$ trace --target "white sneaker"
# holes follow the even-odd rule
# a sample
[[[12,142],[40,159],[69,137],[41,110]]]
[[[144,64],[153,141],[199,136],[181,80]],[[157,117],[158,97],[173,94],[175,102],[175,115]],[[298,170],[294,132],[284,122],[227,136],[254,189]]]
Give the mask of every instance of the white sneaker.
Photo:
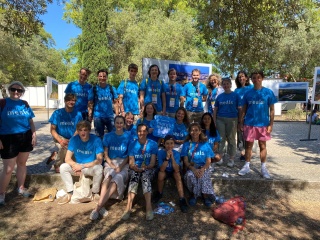
[[[0,194],[0,206],[6,205],[5,204],[5,194],[3,193],[4,194]]]
[[[251,171],[250,167],[249,166],[245,164],[242,168],[242,169],[237,173],[242,176],[245,175]]]
[[[108,211],[103,207],[99,210],[99,214],[104,218],[108,216]]]
[[[215,163],[219,166],[221,166],[223,163],[223,159],[222,159],[218,162]]]
[[[261,169],[261,173],[262,177],[266,179],[270,179],[271,178],[269,173],[266,167],[262,167]]]
[[[209,167],[210,172],[214,172],[215,163],[211,163],[210,168]]]
[[[229,160],[227,164],[227,166],[231,168],[234,167],[234,160]]]

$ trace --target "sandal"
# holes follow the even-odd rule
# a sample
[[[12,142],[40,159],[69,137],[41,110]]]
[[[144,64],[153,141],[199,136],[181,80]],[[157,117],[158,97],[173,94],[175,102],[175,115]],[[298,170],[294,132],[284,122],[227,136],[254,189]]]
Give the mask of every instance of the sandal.
[[[55,152],[52,152],[49,158],[47,159],[46,163],[48,166],[51,162],[56,160],[57,152],[53,151]]]

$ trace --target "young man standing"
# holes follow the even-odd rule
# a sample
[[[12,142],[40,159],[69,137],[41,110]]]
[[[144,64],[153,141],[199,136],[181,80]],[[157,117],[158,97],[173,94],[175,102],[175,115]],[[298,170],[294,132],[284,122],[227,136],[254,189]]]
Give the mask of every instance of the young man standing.
[[[139,105],[139,96],[138,98],[139,90],[139,86],[136,80],[135,79],[138,72],[138,67],[137,65],[132,63],[128,66],[129,78],[125,80],[122,80],[117,90],[118,95],[119,99],[119,105],[121,114],[124,118],[127,112],[131,112],[134,116],[134,123],[136,122],[139,117],[140,112]]]
[[[61,164],[65,162],[65,158],[70,138],[76,134],[76,127],[77,123],[81,121],[82,117],[81,113],[75,110],[74,107],[76,102],[76,98],[75,94],[69,93],[64,96],[65,107],[60,109],[55,110],[52,114],[49,120],[51,124],[50,128],[50,132],[52,136],[56,146],[58,148],[58,152],[53,152],[49,158],[47,164],[54,160],[56,161],[54,165],[56,173],[59,173],[59,169]]]
[[[196,69],[192,69],[192,81],[186,84],[183,89],[183,96],[185,99],[185,106],[189,116],[190,123],[195,122],[199,123],[204,112],[203,102],[205,102],[207,98],[208,91],[205,85],[199,82],[200,76],[200,70]]]
[[[243,98],[243,105],[241,117],[239,123],[239,127],[243,132],[244,137],[245,141],[245,158],[246,162],[242,169],[237,173],[240,175],[244,175],[250,172],[250,163],[252,151],[254,140],[258,140],[260,150],[261,168],[261,174],[263,178],[269,179],[270,177],[266,166],[267,156],[266,141],[270,140],[274,121],[274,105],[277,101],[277,100],[273,92],[269,89],[262,86],[264,75],[262,71],[256,71],[251,74],[251,79],[255,87],[246,92]]]
[[[85,68],[81,68],[79,74],[79,79],[73,82],[70,82],[67,86],[65,90],[65,94],[72,93],[76,94],[77,100],[77,101],[75,105],[75,110],[81,112],[83,120],[88,120],[88,114],[87,110],[88,102],[88,93],[92,86],[88,83],[87,84],[87,79],[89,76],[91,72],[89,69]]]
[[[107,69],[102,69],[97,72],[97,77],[100,84],[93,86],[89,93],[88,116],[90,121],[94,120],[94,124],[96,135],[102,139],[104,135],[104,130],[106,126],[108,133],[112,131],[114,127],[114,119],[113,104],[116,104],[118,96],[114,87],[107,83],[108,73]],[[118,109],[115,105],[114,109],[116,110],[116,115],[118,115]]]
[[[183,107],[184,103],[184,97],[182,97],[183,87],[179,84],[176,83],[177,74],[176,73],[176,69],[172,68],[168,70],[169,82],[165,84],[166,104],[166,111],[168,116],[174,118],[177,110],[179,107]]]
[[[65,204],[70,202],[73,192],[73,182],[72,175],[80,175],[81,173],[87,176],[93,176],[93,183],[92,187],[93,199],[97,201],[99,197],[100,185],[101,185],[103,168],[101,164],[103,159],[103,151],[104,153],[103,145],[101,139],[93,134],[90,134],[91,124],[87,121],[80,121],[76,127],[78,134],[70,139],[66,156],[65,161],[60,167],[60,174],[62,179],[66,186],[67,194],[63,197],[59,199],[58,204]]]

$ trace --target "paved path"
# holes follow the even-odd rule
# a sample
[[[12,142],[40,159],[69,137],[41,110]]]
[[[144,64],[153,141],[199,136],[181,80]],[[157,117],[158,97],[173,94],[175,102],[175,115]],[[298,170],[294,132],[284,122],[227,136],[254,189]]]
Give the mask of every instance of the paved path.
[[[271,141],[267,142],[268,158],[268,168],[271,175],[274,180],[294,180],[312,183],[320,183],[320,161],[319,157],[320,147],[320,126],[313,125],[311,129],[311,138],[319,138],[315,141],[299,141],[308,137],[308,124],[301,122],[275,122]],[[46,160],[55,148],[52,138],[49,131],[50,124],[45,124],[48,120],[48,116],[46,111],[35,111],[36,118],[34,119],[37,131],[38,143],[28,160],[27,165],[28,174],[35,175],[33,174],[55,175],[52,165],[46,165]],[[233,179],[237,180],[248,179],[261,179],[260,172],[260,160],[256,158],[252,160],[252,169],[251,173],[244,176],[238,176],[237,174],[243,163],[236,159],[235,167],[231,169],[225,166],[216,167],[213,177],[220,179],[226,179],[221,175],[227,172],[229,180]],[[0,161],[0,169],[2,169],[2,161]]]

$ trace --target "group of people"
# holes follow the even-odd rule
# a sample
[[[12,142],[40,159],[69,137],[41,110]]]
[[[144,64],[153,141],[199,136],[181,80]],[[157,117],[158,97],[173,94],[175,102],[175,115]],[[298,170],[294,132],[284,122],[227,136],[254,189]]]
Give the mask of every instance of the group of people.
[[[146,202],[146,220],[153,220],[152,202],[156,203],[162,198],[165,178],[172,176],[175,180],[179,197],[179,205],[182,212],[188,212],[188,206],[194,206],[200,197],[205,206],[211,206],[215,196],[210,176],[215,164],[222,165],[226,155],[230,156],[226,166],[234,167],[237,145],[241,153],[240,160],[246,161],[243,167],[237,174],[244,175],[250,172],[250,164],[253,142],[258,139],[260,149],[261,173],[264,178],[270,178],[266,165],[266,141],[270,139],[273,124],[275,96],[272,91],[262,86],[263,72],[259,71],[251,73],[252,86],[247,74],[242,71],[238,73],[236,80],[237,88],[235,92],[231,91],[231,79],[221,79],[220,74],[213,74],[208,77],[206,84],[200,83],[200,72],[197,68],[192,71],[192,80],[184,86],[176,82],[177,72],[173,69],[168,70],[169,82],[165,83],[159,78],[160,72],[158,65],[150,65],[148,73],[149,77],[145,79],[140,84],[135,80],[139,67],[135,64],[130,64],[128,68],[129,77],[121,82],[118,89],[107,83],[108,71],[103,69],[97,72],[98,84],[93,86],[86,82],[90,72],[87,68],[81,68],[78,81],[69,83],[65,91],[65,107],[54,111],[49,121],[51,125],[50,130],[58,150],[49,157],[47,163],[54,161],[55,170],[60,173],[68,193],[57,202],[63,204],[70,202],[73,192],[73,184],[72,175],[88,175],[93,177],[92,193],[97,205],[90,215],[90,219],[95,220],[100,216],[105,217],[109,214],[104,206],[110,198],[122,199],[128,185],[128,201],[122,219],[126,220],[130,218],[134,199],[140,182]],[[10,96],[1,108],[0,151],[4,164],[4,169],[0,177],[0,203],[4,204],[6,188],[10,180],[13,167],[17,163],[18,193],[24,195],[30,194],[24,186],[26,170],[26,162],[29,153],[36,142],[36,134],[32,119],[34,115],[28,104],[20,99],[25,89],[21,82],[13,82],[8,88]],[[153,135],[155,118],[157,114],[175,118],[173,133],[162,138]],[[157,189],[153,194],[152,179],[157,175]],[[187,202],[184,194],[183,181],[190,194]],[[91,121],[93,121],[96,134],[91,134]],[[21,127],[16,131],[18,121]]]

